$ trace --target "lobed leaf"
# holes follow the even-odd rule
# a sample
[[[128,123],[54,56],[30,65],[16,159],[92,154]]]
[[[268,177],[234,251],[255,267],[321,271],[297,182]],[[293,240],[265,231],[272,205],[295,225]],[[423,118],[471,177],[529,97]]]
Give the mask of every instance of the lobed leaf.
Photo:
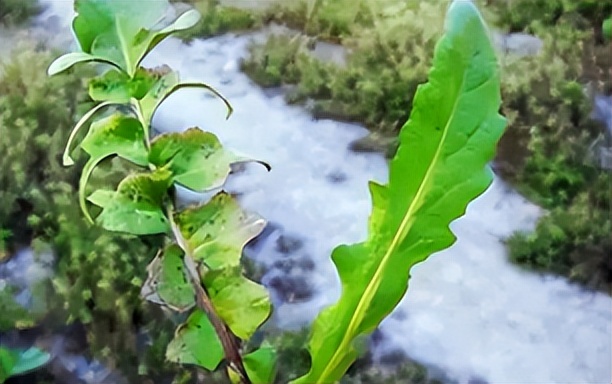
[[[406,292],[410,269],[430,255],[452,245],[456,238],[448,227],[451,222],[465,213],[468,203],[486,190],[492,181],[492,172],[487,164],[492,159],[496,145],[505,128],[505,119],[498,114],[501,100],[498,67],[486,27],[475,5],[468,1],[454,1],[448,10],[444,35],[437,45],[428,83],[420,86],[416,93],[411,117],[400,133],[400,146],[391,164],[388,186],[370,183],[373,207],[369,228],[369,237],[365,242],[336,248],[332,256],[342,283],[342,293],[338,302],[322,311],[314,323],[309,344],[312,362],[310,371],[294,383],[328,383],[338,381],[358,355],[353,342],[358,336],[372,332],[395,307]]]
[[[92,124],[88,134],[81,143],[83,150],[88,153],[90,157],[83,169],[79,183],[79,200],[81,208],[89,221],[93,222],[86,207],[85,198],[85,190],[89,177],[99,162],[112,155],[117,155],[141,166],[148,166],[148,152],[145,144],[144,131],[142,126],[137,119],[117,113],[105,118],[97,121]]]
[[[196,263],[203,263],[210,269],[215,270],[239,266],[242,251],[246,243],[258,235],[263,229],[265,225],[265,220],[253,213],[244,212],[233,198],[224,191],[214,196],[207,204],[186,209],[174,215],[174,219],[186,243],[183,247],[188,247]]]
[[[214,371],[224,357],[223,347],[215,331],[206,314],[199,310],[195,310],[189,317],[187,322],[178,327],[174,338],[169,344],[166,351],[166,359],[169,361],[184,364],[194,364]]]
[[[241,268],[225,268],[227,269],[210,271],[204,275],[203,281],[217,314],[236,336],[244,340],[249,340],[261,324],[263,324],[269,316],[271,311],[271,304],[267,290],[261,285],[254,282],[242,275]]]
[[[197,128],[192,128],[180,133],[168,133],[160,135],[152,142],[149,157],[149,162],[158,167],[167,167],[173,174],[173,181],[195,191],[206,191],[217,188],[223,185],[231,170],[231,164],[253,160],[236,155],[224,149],[216,136],[209,132],[205,132]]]
[[[171,175],[167,170],[159,169],[153,172],[131,175],[125,178],[119,185],[110,202],[106,197],[96,200],[104,200],[108,203],[102,207],[102,211],[96,219],[106,230],[122,232],[139,235],[166,233],[170,228],[168,220],[162,211],[163,201],[171,184]]]

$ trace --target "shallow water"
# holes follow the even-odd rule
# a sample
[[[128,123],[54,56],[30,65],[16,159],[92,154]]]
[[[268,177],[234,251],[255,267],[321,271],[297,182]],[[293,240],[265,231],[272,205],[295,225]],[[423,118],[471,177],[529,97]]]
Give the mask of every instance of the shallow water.
[[[366,187],[369,179],[385,182],[388,167],[381,155],[357,154],[347,151],[348,143],[368,133],[363,127],[329,121],[315,121],[303,109],[286,105],[281,95],[272,96],[257,87],[237,68],[249,38],[228,35],[187,45],[173,39],[163,43],[145,63],[150,66],[165,63],[180,71],[183,79],[209,82],[229,98],[235,109],[234,115],[226,122],[223,104],[203,92],[188,90],[174,96],[160,110],[154,121],[155,128],[164,131],[179,131],[194,125],[215,132],[226,146],[269,163],[274,167],[268,174],[262,167],[252,165],[230,179],[227,189],[238,194],[243,205],[267,218],[271,223],[266,237],[248,250],[251,256],[271,269],[264,278],[264,284],[282,289],[274,290],[275,320],[284,327],[295,327],[310,321],[318,310],[338,297],[339,283],[329,255],[336,244],[363,240],[371,204]],[[502,239],[516,230],[530,230],[541,211],[497,179],[492,187],[469,207],[467,215],[451,225],[459,239],[454,246],[413,269],[409,292],[394,314],[380,326],[386,340],[375,349],[378,355],[399,348],[417,360],[440,367],[452,378],[464,382],[476,377],[495,383],[610,383],[612,379],[612,299],[604,294],[586,292],[560,278],[545,277],[522,271],[508,263]],[[59,15],[64,27],[68,25],[71,1],[55,0],[50,15]],[[186,199],[199,197],[185,193]]]

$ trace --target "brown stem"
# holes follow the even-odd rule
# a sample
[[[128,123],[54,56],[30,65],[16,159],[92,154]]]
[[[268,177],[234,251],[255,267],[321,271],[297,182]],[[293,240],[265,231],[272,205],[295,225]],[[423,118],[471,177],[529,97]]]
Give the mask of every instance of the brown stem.
[[[206,290],[202,284],[199,271],[195,264],[193,257],[193,253],[187,242],[183,237],[181,233],[173,219],[172,212],[172,208],[168,206],[167,215],[170,222],[174,236],[178,244],[185,252],[184,262],[187,272],[196,294],[196,306],[201,310],[206,313],[220,340],[224,351],[225,358],[229,367],[239,375],[242,384],[251,384],[243,364],[238,338],[234,335],[228,327],[217,314]]]
[[[225,323],[221,320],[217,314],[205,288],[201,285],[200,275],[195,267],[192,256],[186,253],[184,260],[190,279],[194,287],[196,294],[196,303],[197,307],[206,313],[218,336],[223,347],[225,356],[230,368],[234,370],[240,377],[242,384],[251,384],[243,364],[237,337],[231,331]]]

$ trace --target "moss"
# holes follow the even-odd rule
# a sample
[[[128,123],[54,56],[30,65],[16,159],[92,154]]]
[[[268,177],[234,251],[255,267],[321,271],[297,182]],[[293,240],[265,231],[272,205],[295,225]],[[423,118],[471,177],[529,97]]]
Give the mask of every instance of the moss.
[[[30,17],[36,14],[41,10],[37,0],[0,0],[0,24],[17,24],[25,22]]]

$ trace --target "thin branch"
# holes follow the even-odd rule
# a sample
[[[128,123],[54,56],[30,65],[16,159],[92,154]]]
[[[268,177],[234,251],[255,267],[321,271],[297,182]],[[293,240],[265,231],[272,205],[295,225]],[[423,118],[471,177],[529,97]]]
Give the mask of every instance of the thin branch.
[[[206,313],[220,340],[224,351],[225,358],[228,362],[228,366],[239,375],[240,379],[243,384],[251,384],[243,364],[238,339],[221,319],[217,314],[206,290],[201,283],[200,274],[193,258],[193,253],[187,242],[183,237],[179,229],[173,219],[172,208],[168,206],[167,215],[170,222],[174,236],[178,244],[185,252],[184,262],[187,272],[196,294],[196,304],[199,309]]]

